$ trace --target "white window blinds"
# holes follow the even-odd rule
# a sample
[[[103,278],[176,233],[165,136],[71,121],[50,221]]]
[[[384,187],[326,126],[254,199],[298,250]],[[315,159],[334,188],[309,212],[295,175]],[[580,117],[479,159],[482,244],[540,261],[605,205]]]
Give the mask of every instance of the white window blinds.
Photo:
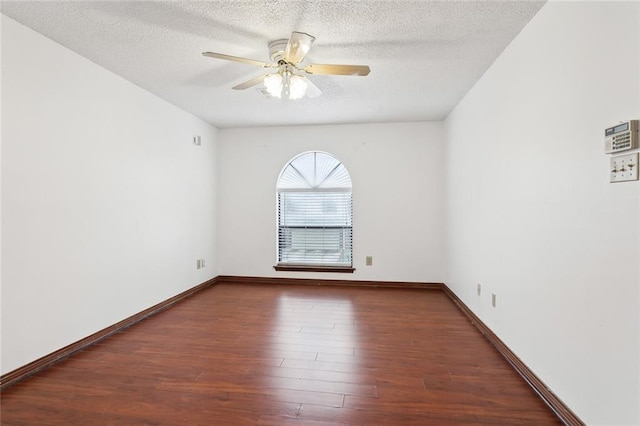
[[[351,181],[345,166],[330,155],[322,152],[310,152],[298,156],[283,169],[278,182],[278,264],[286,265],[352,266],[352,202]]]

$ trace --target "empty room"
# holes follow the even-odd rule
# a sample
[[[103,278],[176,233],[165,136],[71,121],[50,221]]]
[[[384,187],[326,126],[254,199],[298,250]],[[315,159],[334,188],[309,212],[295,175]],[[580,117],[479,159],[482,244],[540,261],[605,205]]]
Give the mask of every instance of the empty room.
[[[120,424],[205,425],[468,425],[503,424],[640,425],[640,183],[638,176],[640,101],[640,1],[284,1],[0,1],[1,84],[0,291],[1,302],[1,425]]]

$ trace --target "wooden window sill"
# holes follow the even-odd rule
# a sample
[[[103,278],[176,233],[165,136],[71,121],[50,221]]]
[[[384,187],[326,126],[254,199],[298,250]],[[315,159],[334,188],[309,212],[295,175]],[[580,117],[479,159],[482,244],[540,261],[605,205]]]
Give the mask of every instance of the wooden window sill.
[[[355,268],[348,266],[334,266],[312,265],[299,265],[279,264],[274,266],[275,271],[286,271],[309,272],[321,272],[344,273],[353,273],[355,270]]]

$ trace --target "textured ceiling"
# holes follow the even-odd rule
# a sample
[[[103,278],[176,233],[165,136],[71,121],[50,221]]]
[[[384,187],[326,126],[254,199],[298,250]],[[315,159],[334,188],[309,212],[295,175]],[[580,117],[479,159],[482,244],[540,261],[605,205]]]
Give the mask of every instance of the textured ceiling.
[[[220,128],[260,126],[442,120],[541,7],[545,1],[363,1],[223,0],[214,1],[1,1],[1,12],[145,89]],[[293,30],[313,34],[317,38],[302,66],[311,63],[364,64],[372,67],[368,77],[314,75],[309,77],[324,93],[318,98],[287,101],[265,98],[255,87],[242,91],[230,90],[235,85],[264,73],[260,67],[203,57],[200,52],[210,51],[268,61],[268,41],[288,37]]]

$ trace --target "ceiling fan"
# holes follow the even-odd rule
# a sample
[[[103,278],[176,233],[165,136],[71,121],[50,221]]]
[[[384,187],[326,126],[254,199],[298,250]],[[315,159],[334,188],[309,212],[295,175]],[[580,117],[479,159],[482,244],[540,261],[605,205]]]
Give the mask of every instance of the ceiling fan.
[[[262,92],[269,97],[289,99],[299,99],[305,96],[314,97],[321,95],[320,89],[302,74],[344,75],[367,76],[371,70],[367,65],[310,64],[302,67],[301,63],[310,49],[315,37],[302,32],[292,32],[290,39],[281,39],[272,41],[268,45],[271,62],[269,63],[246,58],[211,52],[202,52],[204,56],[243,63],[273,69],[272,73],[262,75],[235,86],[231,89],[242,90],[264,83],[265,88]]]

